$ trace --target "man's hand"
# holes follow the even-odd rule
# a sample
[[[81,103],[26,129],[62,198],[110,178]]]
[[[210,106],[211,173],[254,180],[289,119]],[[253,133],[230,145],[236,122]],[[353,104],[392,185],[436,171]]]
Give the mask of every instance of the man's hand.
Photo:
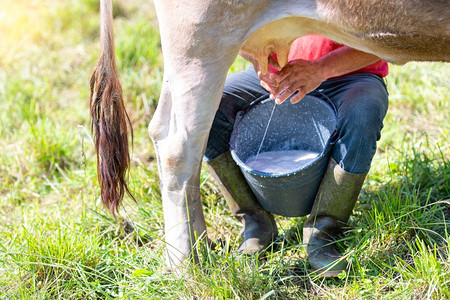
[[[258,71],[258,76],[261,82],[261,84],[266,90],[270,92],[270,99],[276,99],[276,104],[281,104],[289,97],[296,92],[298,92],[290,100],[291,103],[297,103],[308,93],[318,88],[324,79],[325,81],[323,71],[319,64],[314,61],[298,60],[293,60],[280,71],[275,73],[271,72],[265,75]]]
[[[262,86],[269,92],[272,99],[276,99],[276,103],[280,104],[296,92],[298,92],[289,100],[293,103],[297,103],[307,94],[318,88],[323,81],[330,78],[344,75],[360,69],[376,62],[380,59],[372,54],[367,53],[345,46],[343,46],[314,61],[298,60],[293,60],[281,70],[275,68],[278,72],[273,72],[269,71],[265,76],[257,69],[258,75]]]

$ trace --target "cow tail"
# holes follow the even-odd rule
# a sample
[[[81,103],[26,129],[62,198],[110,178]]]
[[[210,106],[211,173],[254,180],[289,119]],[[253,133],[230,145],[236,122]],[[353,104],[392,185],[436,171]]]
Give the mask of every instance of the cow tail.
[[[100,56],[90,78],[90,104],[91,124],[97,156],[97,165],[98,179],[101,190],[101,198],[103,203],[113,215],[117,212],[125,192],[134,199],[129,190],[126,179],[130,163],[130,158],[128,140],[128,128],[133,139],[131,122],[124,106],[122,89],[119,80],[114,51],[114,38],[112,8],[112,0],[100,0]]]

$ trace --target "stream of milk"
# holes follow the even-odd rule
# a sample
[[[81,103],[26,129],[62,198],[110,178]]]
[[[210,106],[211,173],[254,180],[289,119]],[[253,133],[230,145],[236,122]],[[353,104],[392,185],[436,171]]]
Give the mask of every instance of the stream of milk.
[[[311,151],[301,150],[285,150],[281,151],[275,151],[263,152],[248,158],[245,164],[251,168],[260,171],[269,173],[280,174],[289,173],[293,171],[297,170],[315,160],[320,153]]]

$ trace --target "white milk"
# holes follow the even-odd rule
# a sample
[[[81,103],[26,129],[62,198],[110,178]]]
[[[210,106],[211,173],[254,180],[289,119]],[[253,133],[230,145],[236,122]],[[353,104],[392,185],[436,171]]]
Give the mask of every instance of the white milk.
[[[260,153],[257,157],[253,156],[249,157],[245,164],[251,168],[260,171],[270,173],[280,174],[289,173],[302,167],[309,164],[311,161],[315,160],[320,153],[316,152],[309,151],[303,150],[286,150],[282,151],[273,151]]]

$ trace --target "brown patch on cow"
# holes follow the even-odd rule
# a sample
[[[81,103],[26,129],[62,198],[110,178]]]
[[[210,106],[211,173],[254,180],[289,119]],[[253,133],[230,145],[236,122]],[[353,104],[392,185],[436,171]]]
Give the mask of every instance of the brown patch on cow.
[[[444,0],[418,1],[420,0],[402,1],[374,0],[370,1],[358,0],[333,0],[329,1],[318,0],[318,14],[327,20],[331,20],[338,26],[342,27],[344,31],[361,39],[372,42],[374,47],[380,47],[380,52],[388,52],[397,51],[402,56],[404,61],[408,60],[435,60],[450,61],[450,1]]]

